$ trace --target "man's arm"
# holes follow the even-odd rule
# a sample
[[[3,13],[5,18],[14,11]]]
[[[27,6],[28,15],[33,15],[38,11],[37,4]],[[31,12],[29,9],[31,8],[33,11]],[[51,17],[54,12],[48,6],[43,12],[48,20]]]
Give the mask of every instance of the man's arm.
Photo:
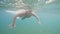
[[[35,16],[38,21],[38,24],[41,24],[39,17],[35,14],[37,13],[32,12],[33,16]]]
[[[11,24],[9,25],[11,29],[12,28],[13,28],[15,24],[16,18],[18,15],[15,15],[13,19]]]

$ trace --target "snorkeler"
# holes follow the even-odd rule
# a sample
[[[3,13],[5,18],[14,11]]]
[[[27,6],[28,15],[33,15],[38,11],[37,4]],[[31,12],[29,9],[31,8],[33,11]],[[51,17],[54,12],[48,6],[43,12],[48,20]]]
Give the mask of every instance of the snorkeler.
[[[21,18],[22,20],[26,18],[30,18],[32,16],[36,17],[37,21],[38,19],[38,24],[41,24],[40,21],[39,17],[36,15],[36,13],[31,10],[24,10],[23,8],[23,10],[19,12],[15,15],[11,24],[10,23],[10,28],[13,28],[15,24],[16,18],[19,17],[23,17]]]

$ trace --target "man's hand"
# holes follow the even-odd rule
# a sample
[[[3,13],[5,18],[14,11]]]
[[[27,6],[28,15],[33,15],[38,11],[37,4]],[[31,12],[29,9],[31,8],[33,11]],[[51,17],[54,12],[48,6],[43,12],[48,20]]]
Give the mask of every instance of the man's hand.
[[[16,24],[12,23],[8,26],[11,28],[13,28],[15,25]]]

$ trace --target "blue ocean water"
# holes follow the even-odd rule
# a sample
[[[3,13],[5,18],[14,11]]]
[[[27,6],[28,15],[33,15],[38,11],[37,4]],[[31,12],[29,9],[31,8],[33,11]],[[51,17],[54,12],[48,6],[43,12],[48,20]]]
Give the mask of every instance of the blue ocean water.
[[[11,29],[9,27],[10,22],[11,23],[14,16],[14,15],[4,12],[6,11],[2,9],[0,9],[0,34],[60,34],[60,0],[56,0],[54,3],[48,5],[44,5],[41,10],[40,8],[37,12],[37,16],[38,15],[41,21],[41,25],[38,24],[36,19],[34,18],[36,17],[31,16],[33,17],[28,18],[23,20],[19,19],[16,20],[16,27]]]

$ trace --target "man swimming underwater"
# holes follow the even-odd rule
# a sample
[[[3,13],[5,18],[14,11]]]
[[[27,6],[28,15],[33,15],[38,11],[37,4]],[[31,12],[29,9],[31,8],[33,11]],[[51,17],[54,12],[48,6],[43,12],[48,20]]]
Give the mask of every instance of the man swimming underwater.
[[[18,17],[22,17],[22,20],[26,18],[30,18],[32,16],[36,17],[37,21],[38,19],[38,24],[41,24],[40,21],[39,17],[36,15],[36,13],[31,10],[27,10],[23,9],[23,10],[19,12],[18,11],[16,15],[15,13],[15,15],[11,24],[10,23],[10,28],[13,28],[15,24],[16,18]]]

